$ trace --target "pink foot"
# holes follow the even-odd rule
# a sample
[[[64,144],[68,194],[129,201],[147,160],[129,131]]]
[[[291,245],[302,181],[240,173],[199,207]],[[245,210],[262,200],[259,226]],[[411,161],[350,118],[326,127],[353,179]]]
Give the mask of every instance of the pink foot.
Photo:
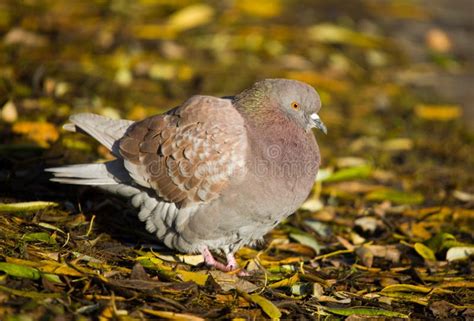
[[[202,250],[202,254],[204,258],[206,264],[215,268],[222,271],[227,272],[233,271],[238,269],[239,267],[235,259],[234,254],[230,253],[226,255],[227,261],[227,266],[222,263],[215,260],[215,259],[207,247]],[[238,275],[244,276],[247,275],[245,271],[238,271]]]

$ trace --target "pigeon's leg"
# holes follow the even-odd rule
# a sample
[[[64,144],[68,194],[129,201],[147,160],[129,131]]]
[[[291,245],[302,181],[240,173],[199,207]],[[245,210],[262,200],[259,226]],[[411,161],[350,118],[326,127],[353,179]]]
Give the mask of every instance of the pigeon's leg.
[[[207,247],[205,247],[201,252],[204,258],[206,264],[224,272],[236,271],[239,276],[248,276],[249,274],[244,270],[238,270],[239,267],[237,262],[236,261],[233,253],[227,253],[226,256],[227,262],[227,266],[222,263],[215,260],[215,259]]]
[[[226,255],[227,263],[226,268],[230,271],[237,269],[239,267],[237,263],[233,253],[229,253]]]
[[[237,263],[233,253],[227,253],[226,256],[227,260],[227,264],[226,267],[228,270],[229,271],[236,271],[238,276],[249,276],[250,274],[244,269],[239,269],[239,267],[238,263]]]
[[[227,272],[228,270],[229,272],[228,266],[227,266],[222,263],[215,260],[215,259],[207,247],[205,247],[201,252],[204,258],[206,265],[214,267],[219,270]]]

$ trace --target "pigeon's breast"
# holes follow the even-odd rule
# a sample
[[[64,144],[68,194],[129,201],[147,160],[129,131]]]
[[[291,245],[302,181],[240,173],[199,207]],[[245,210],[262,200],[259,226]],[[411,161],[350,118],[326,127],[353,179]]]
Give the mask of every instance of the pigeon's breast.
[[[319,151],[313,132],[307,132],[295,126],[277,126],[274,130],[268,130],[256,138],[251,135],[249,157],[247,161],[248,167],[247,179],[243,182],[248,186],[246,198],[248,207],[259,212],[258,217],[265,222],[279,220],[293,213],[307,197],[314,184],[320,161]]]

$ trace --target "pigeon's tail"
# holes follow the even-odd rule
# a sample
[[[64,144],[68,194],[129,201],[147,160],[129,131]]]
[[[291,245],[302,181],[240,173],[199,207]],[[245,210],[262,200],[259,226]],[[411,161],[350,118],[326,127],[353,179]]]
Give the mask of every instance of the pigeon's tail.
[[[70,165],[66,166],[46,169],[45,171],[52,172],[54,176],[51,181],[68,184],[85,185],[92,185],[96,186],[105,185],[115,185],[129,182],[131,179],[123,165],[123,161],[118,159],[107,163],[89,164]]]
[[[118,147],[116,143],[119,139],[123,137],[127,130],[134,122],[129,120],[117,120],[108,118],[103,116],[90,113],[82,113],[80,114],[72,115],[69,119],[71,123],[64,125],[64,129],[74,132],[79,131],[90,135],[111,151],[114,155],[119,156]]]

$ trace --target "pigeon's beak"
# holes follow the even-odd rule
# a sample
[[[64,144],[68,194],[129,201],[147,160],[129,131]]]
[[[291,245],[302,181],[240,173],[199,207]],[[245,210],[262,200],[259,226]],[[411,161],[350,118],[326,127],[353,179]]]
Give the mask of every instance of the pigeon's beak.
[[[324,134],[327,134],[327,129],[317,113],[312,113],[310,116],[310,123],[312,128],[317,128],[321,130]]]

